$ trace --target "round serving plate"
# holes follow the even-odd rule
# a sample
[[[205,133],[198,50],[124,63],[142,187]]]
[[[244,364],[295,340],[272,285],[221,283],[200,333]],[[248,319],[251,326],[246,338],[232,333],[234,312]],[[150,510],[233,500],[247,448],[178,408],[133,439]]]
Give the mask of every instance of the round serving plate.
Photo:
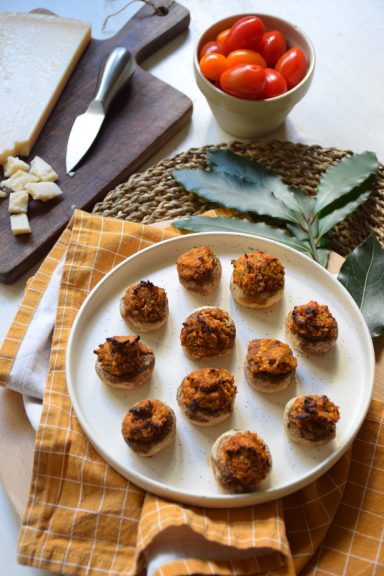
[[[360,311],[350,295],[334,276],[309,258],[294,250],[272,241],[244,234],[214,232],[180,236],[150,247],[130,257],[106,275],[92,291],[83,304],[73,325],[68,345],[66,367],[68,390],[79,421],[93,446],[114,469],[136,484],[160,496],[190,504],[209,507],[237,507],[269,501],[286,495],[306,485],[328,470],[346,451],[360,428],[369,406],[374,380],[374,353],[371,337]],[[142,341],[153,349],[156,359],[155,371],[149,383],[134,391],[116,390],[103,384],[96,375],[94,350],[108,337],[133,333],[120,316],[118,303],[126,286],[141,280],[149,280],[165,289],[168,295],[170,314],[166,325],[157,332],[141,334]],[[244,377],[243,366],[248,342],[254,338],[272,337],[287,342],[284,325],[286,316],[293,306],[303,304],[311,300],[328,305],[339,325],[339,337],[335,348],[327,354],[311,357],[295,352],[298,358],[297,383],[277,394],[265,394],[252,390]],[[208,460],[213,441],[228,429],[247,429],[258,433],[270,448],[273,463],[271,476],[254,493],[237,495],[222,493],[216,483]],[[202,367],[224,367],[233,373],[238,391],[233,415],[223,423],[207,428],[196,427],[181,413],[176,400],[176,390],[187,373]],[[253,310],[239,306],[231,297],[229,286],[232,269],[231,260],[254,250],[261,250],[278,257],[285,267],[286,281],[283,299],[280,303],[266,310]],[[177,436],[172,445],[151,458],[139,457],[127,447],[121,434],[121,421],[132,404],[143,398],[157,398],[169,404],[177,415]],[[192,361],[185,356],[180,345],[180,331],[184,320],[195,308],[206,305],[218,306],[229,312],[235,323],[237,332],[235,349],[229,356],[210,360]],[[340,419],[335,440],[322,447],[305,447],[294,444],[286,436],[283,424],[283,413],[286,402],[294,396],[314,393],[328,395],[340,408]],[[222,261],[223,275],[218,291],[212,297],[203,297],[189,293],[179,284],[175,262],[178,256],[194,246],[209,245]]]

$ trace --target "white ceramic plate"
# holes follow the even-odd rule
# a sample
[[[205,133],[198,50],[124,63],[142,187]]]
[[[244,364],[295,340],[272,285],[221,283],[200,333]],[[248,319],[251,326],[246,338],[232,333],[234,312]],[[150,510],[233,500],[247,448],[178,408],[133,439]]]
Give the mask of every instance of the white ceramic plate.
[[[126,260],[106,276],[92,291],[81,308],[72,329],[67,354],[67,380],[70,397],[83,429],[96,449],[113,468],[138,485],[161,496],[186,503],[210,507],[234,507],[269,501],[297,490],[325,472],[345,452],[361,426],[369,405],[374,379],[374,356],[372,343],[365,321],[350,295],[334,277],[310,259],[280,244],[251,236],[233,233],[202,233],[175,238],[146,249]],[[151,381],[141,389],[132,391],[118,391],[103,384],[96,375],[94,350],[110,336],[132,333],[119,315],[119,299],[127,285],[146,278],[167,290],[170,307],[170,316],[166,325],[158,332],[142,335],[142,340],[155,351],[156,365]],[[329,306],[339,325],[339,336],[335,350],[318,358],[298,354],[297,383],[281,393],[267,395],[252,390],[245,379],[243,367],[247,344],[253,338],[272,337],[285,341],[284,319],[293,306],[305,303],[312,299]],[[208,463],[212,443],[222,432],[234,428],[244,428],[258,433],[270,447],[273,463],[271,477],[254,493],[242,495],[227,495],[219,491]],[[233,417],[221,424],[210,428],[195,427],[183,416],[176,401],[176,390],[184,376],[203,366],[224,367],[233,372],[238,389]],[[257,248],[279,257],[286,269],[286,285],[282,303],[261,312],[237,306],[230,295],[229,282],[232,269],[231,260]],[[155,397],[168,403],[175,410],[177,421],[177,437],[173,445],[151,458],[138,457],[126,445],[121,434],[121,421],[132,403],[147,397]],[[181,351],[179,338],[182,322],[196,308],[203,305],[216,305],[229,312],[237,327],[236,346],[232,356],[206,361],[191,361]],[[340,408],[341,418],[337,426],[336,440],[320,448],[298,446],[288,440],[283,429],[283,412],[286,402],[293,396],[312,393],[327,394]],[[208,244],[221,259],[223,270],[221,285],[215,297],[201,297],[190,294],[179,284],[175,262],[180,254],[193,247]]]

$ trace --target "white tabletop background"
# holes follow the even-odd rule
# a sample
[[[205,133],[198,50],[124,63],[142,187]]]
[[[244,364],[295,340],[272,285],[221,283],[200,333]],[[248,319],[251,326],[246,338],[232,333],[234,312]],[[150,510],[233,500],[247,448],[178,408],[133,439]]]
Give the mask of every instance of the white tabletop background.
[[[234,14],[258,12],[276,15],[291,21],[306,31],[315,46],[317,62],[313,83],[308,93],[290,114],[284,126],[270,136],[278,139],[350,150],[357,152],[369,150],[375,151],[380,161],[384,162],[384,1],[378,0],[276,0],[272,3],[268,0],[221,0],[215,3],[204,0],[179,0],[191,11],[190,29],[144,62],[144,67],[152,73],[185,93],[192,99],[194,106],[192,121],[155,155],[146,163],[145,167],[163,158],[192,147],[232,140],[233,138],[218,128],[202,95],[195,85],[192,69],[193,46],[204,29],[217,20]],[[107,29],[102,31],[102,24],[107,15],[117,11],[127,3],[123,0],[0,0],[0,11],[29,11],[35,8],[47,8],[59,15],[82,19],[91,22],[95,38],[106,38],[113,35],[142,4],[137,0],[124,11],[108,21]],[[39,576],[51,573],[17,565],[15,561],[18,526],[16,517],[0,484],[0,575],[15,576]],[[0,341],[2,341],[21,299],[27,278],[33,273],[33,269],[13,285],[0,285]]]

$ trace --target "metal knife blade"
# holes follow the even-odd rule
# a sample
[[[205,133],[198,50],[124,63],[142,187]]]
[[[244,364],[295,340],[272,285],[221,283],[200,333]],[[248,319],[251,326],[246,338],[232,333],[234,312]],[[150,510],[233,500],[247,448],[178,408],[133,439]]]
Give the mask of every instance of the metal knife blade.
[[[67,146],[66,159],[66,170],[68,174],[72,175],[74,169],[89,150],[95,140],[111,104],[116,95],[127,85],[135,69],[135,62],[131,53],[126,49],[122,47],[117,47],[110,54],[103,63],[100,70],[94,99],[89,104],[87,110],[76,118],[70,132]]]

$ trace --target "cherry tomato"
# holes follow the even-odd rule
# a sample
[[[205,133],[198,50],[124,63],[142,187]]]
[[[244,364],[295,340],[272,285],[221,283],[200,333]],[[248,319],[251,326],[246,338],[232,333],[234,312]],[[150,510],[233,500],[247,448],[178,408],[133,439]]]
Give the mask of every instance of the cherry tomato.
[[[223,45],[218,42],[214,41],[210,41],[206,43],[205,43],[200,50],[198,55],[199,61],[200,61],[203,56],[207,54],[216,53],[217,53],[221,54],[225,56],[227,53]]]
[[[265,81],[265,70],[262,66],[254,64],[240,64],[230,68],[223,72],[220,77],[220,83],[223,90],[235,97],[247,99],[257,99],[264,87]]]
[[[307,72],[307,60],[303,51],[299,48],[291,48],[282,55],[276,63],[275,68],[286,80],[288,89],[290,89],[297,85],[305,76]]]
[[[262,38],[260,42],[260,46],[259,51],[266,61],[266,62],[269,67],[273,67],[276,63],[280,57],[286,50],[286,43],[285,39],[283,35],[280,31],[276,30],[272,30],[265,33]]]
[[[263,36],[265,29],[263,22],[256,16],[247,16],[240,19],[233,24],[224,43],[224,45],[228,52],[244,48],[254,50],[259,39]]]
[[[278,72],[274,69],[270,68],[265,68],[265,84],[263,90],[260,95],[258,99],[267,99],[275,97],[286,92],[287,92],[287,84],[283,76]]]
[[[225,45],[226,39],[230,31],[230,29],[229,28],[222,31],[217,35],[216,40],[219,43],[223,45]]]
[[[251,50],[243,49],[233,51],[228,54],[227,59],[229,67],[235,66],[235,65],[244,63],[249,64],[256,64],[266,67],[266,62],[264,58],[258,53]]]
[[[200,61],[200,69],[203,75],[210,80],[215,81],[219,80],[221,75],[228,67],[227,58],[221,54],[214,53],[212,54],[205,54]]]

